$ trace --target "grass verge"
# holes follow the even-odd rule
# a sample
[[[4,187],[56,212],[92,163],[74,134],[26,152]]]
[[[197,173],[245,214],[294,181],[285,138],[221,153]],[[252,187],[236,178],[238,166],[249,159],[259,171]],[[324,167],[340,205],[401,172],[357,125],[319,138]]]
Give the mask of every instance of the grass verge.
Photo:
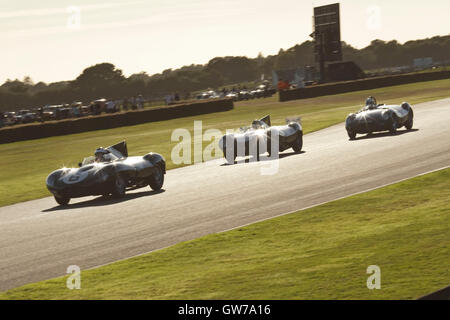
[[[171,151],[178,141],[171,141],[172,131],[177,128],[186,128],[193,134],[193,120],[203,120],[203,130],[215,128],[223,132],[227,129],[233,129],[250,124],[253,119],[271,114],[273,124],[283,124],[286,117],[301,117],[305,133],[315,131],[344,121],[347,114],[358,109],[368,95],[375,95],[380,102],[395,103],[407,101],[413,104],[450,96],[450,79],[444,80],[425,82],[357,92],[280,103],[277,96],[267,98],[235,103],[235,109],[230,111],[144,124],[114,129],[94,131],[84,133],[33,140],[0,145],[0,206],[50,196],[45,186],[45,179],[50,172],[63,166],[73,167],[86,156],[91,155],[97,147],[111,145],[122,140],[127,140],[129,148],[130,155],[146,154],[150,151],[160,153],[167,159],[167,169],[180,167],[171,161]],[[204,147],[211,142],[203,142]],[[217,157],[223,156],[220,152]]]
[[[158,251],[90,270],[82,271],[80,290],[67,290],[66,276],[17,288],[0,294],[0,299],[413,299],[442,288],[450,283],[449,263],[450,249],[450,169],[446,169],[389,186],[223,233],[215,234],[186,242]],[[381,268],[381,289],[369,290],[365,284],[369,275],[365,272],[370,264]]]

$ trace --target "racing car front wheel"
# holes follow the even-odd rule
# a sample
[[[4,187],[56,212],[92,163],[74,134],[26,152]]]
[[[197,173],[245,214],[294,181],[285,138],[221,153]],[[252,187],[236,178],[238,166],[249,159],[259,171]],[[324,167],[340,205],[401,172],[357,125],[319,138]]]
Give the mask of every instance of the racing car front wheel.
[[[391,134],[395,134],[397,131],[398,125],[397,120],[395,116],[392,117],[391,126],[389,130]]]
[[[63,197],[65,196],[61,197],[55,196],[54,197],[56,201],[59,205],[64,206],[68,204],[70,200],[70,198],[68,197]]]
[[[163,185],[164,181],[164,174],[160,166],[158,165],[155,166],[155,171],[153,175],[154,176],[151,176],[149,180],[149,184],[152,190],[156,191],[161,189]]]
[[[234,140],[234,147],[232,152],[233,153],[227,156],[227,150],[226,145],[223,150],[224,157],[227,161],[228,163],[233,164],[235,161],[237,157],[237,142],[238,141]]]
[[[111,192],[113,197],[117,199],[119,198],[123,198],[125,196],[126,188],[125,182],[123,178],[119,176],[117,176],[114,182],[114,184]]]
[[[292,147],[294,151],[298,153],[301,152],[302,149],[303,141],[302,133],[299,133]]]
[[[356,137],[356,133],[352,131],[347,131],[348,135],[350,139],[350,140],[354,140]]]

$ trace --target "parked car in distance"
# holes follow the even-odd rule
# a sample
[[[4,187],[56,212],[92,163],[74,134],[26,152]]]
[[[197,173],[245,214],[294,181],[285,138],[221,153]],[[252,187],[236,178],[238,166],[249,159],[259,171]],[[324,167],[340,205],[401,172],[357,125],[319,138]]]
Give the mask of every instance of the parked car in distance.
[[[37,118],[36,113],[32,112],[31,111],[27,109],[23,109],[18,112],[16,117],[18,123],[30,123],[35,122]]]

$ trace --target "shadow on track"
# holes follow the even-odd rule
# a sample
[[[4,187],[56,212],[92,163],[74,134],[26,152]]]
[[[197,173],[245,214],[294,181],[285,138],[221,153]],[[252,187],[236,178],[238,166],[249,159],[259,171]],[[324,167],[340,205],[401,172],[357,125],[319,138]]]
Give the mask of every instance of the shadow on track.
[[[404,130],[398,131],[394,134],[393,134],[389,132],[383,132],[368,134],[364,136],[358,137],[353,140],[348,139],[351,141],[363,140],[367,139],[371,139],[387,137],[393,137],[405,134],[419,131],[419,129],[412,129],[410,130]]]
[[[265,155],[261,155],[260,157],[260,161],[257,161],[255,156],[250,156],[242,157],[241,156],[242,160],[235,160],[234,163],[224,162],[226,163],[221,164],[221,166],[227,166],[241,164],[253,162],[273,161],[277,160],[296,155],[298,155],[306,153],[306,151],[301,150],[303,151],[297,152],[280,153],[278,158],[274,159],[272,159],[268,158],[267,154]]]
[[[48,212],[58,211],[65,210],[82,208],[89,207],[106,206],[115,204],[135,199],[154,195],[159,194],[166,191],[162,189],[157,191],[145,191],[133,193],[126,194],[124,198],[118,199],[113,198],[110,196],[107,197],[101,196],[94,198],[94,199],[67,205],[68,206],[60,206],[58,205],[52,208],[47,209],[40,211],[45,213]]]

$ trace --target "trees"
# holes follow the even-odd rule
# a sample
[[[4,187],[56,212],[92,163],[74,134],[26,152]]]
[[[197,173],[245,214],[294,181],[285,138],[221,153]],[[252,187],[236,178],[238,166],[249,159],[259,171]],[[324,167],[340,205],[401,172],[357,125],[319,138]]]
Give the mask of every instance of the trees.
[[[209,75],[214,76],[220,75],[223,79],[223,83],[218,85],[250,81],[254,80],[257,76],[257,64],[256,59],[250,59],[246,57],[218,57],[209,61],[206,67],[206,71]],[[207,79],[208,77],[204,78]]]
[[[98,98],[118,99],[142,94],[149,98],[160,99],[169,93],[178,92],[184,96],[190,92],[259,79],[262,73],[270,77],[272,70],[289,69],[314,64],[313,42],[306,41],[286,50],[281,49],[278,54],[266,56],[260,54],[255,58],[226,56],[213,58],[205,65],[190,65],[177,69],[168,69],[159,74],[149,75],[144,72],[134,74],[127,78],[123,75],[122,71],[110,63],[102,63],[86,68],[75,80],[46,84],[42,82],[34,84],[30,77],[26,77],[22,80],[7,80],[0,88],[0,111],[12,110],[24,107],[41,106],[47,104],[71,103],[76,100],[87,103]],[[365,48],[357,49],[343,42],[342,47],[344,59],[348,61],[355,61],[363,70],[377,69],[398,66],[411,65],[414,58],[432,57],[434,61],[443,61],[450,60],[450,35],[412,41],[401,44],[394,40],[390,41],[374,40]]]
[[[113,96],[114,98],[118,97],[118,93],[120,93],[125,80],[121,70],[116,68],[112,63],[102,63],[86,68],[75,80],[72,84],[74,88],[78,89],[80,95],[84,98],[90,100],[100,97]]]

